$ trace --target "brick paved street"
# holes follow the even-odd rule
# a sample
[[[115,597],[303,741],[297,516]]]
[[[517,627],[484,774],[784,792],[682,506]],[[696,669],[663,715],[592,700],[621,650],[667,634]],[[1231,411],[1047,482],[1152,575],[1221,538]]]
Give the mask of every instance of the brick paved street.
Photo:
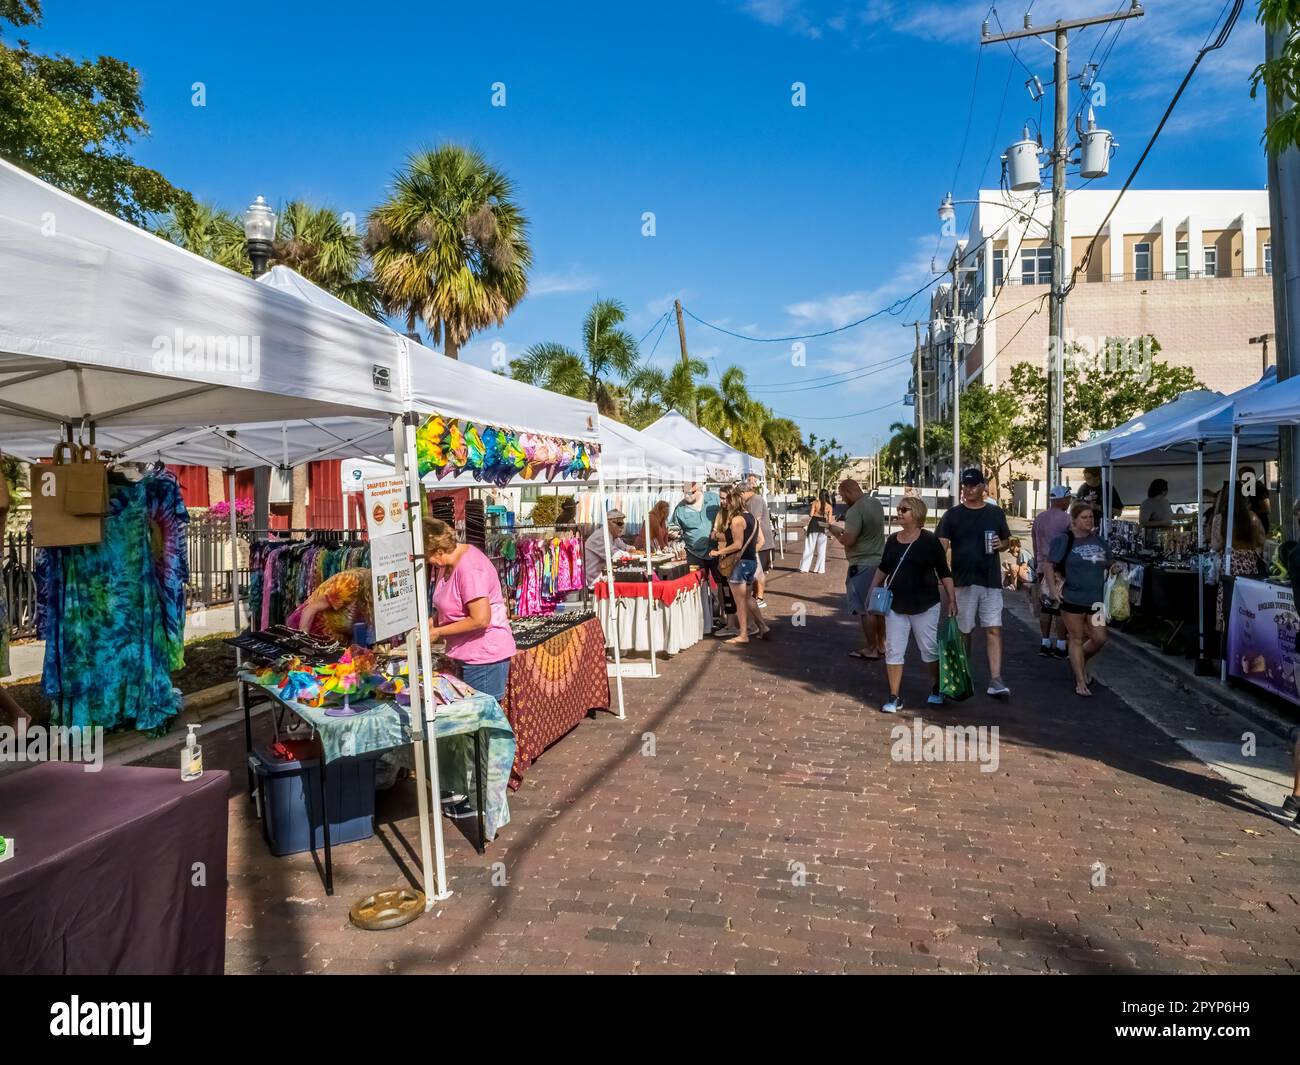
[[[890,730],[913,715],[882,716],[883,668],[847,658],[857,626],[839,613],[843,558],[835,547],[826,577],[800,575],[790,554],[768,587],[773,640],[738,649],[710,640],[669,661],[660,680],[627,681],[628,721],[589,720],[541,758],[511,803],[514,820],[481,858],[447,820],[452,898],[427,917],[395,932],[367,933],[350,927],[346,909],[361,894],[399,881],[398,860],[417,867],[413,785],[379,796],[380,835],[335,851],[336,896],[327,899],[310,856],[270,858],[245,798],[232,795],[228,970],[232,972],[1136,972],[1290,972],[1300,965],[1300,838],[1253,807],[1103,688],[1090,703],[1075,698],[1065,663],[1039,660],[1029,630],[1009,620],[1008,703],[982,695],[987,675],[978,643],[974,663],[979,695],[961,706],[925,713],[926,722],[1000,726],[1000,764],[987,774],[975,762],[892,762]],[[240,729],[205,739],[210,763],[241,764]],[[915,708],[926,692],[910,665],[903,693]],[[797,604],[807,609],[805,626],[791,624]],[[646,734],[653,734],[654,756],[642,754]],[[494,865],[509,881],[494,887]]]

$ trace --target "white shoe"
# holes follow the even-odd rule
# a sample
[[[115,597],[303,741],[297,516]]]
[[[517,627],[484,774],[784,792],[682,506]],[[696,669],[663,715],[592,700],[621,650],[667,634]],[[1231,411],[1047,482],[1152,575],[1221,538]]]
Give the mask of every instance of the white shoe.
[[[991,696],[1005,696],[1010,695],[1010,690],[999,677],[992,679],[986,693]]]
[[[765,599],[755,598],[754,603],[761,609],[767,609],[767,604]]]
[[[881,712],[889,714],[897,713],[904,706],[900,696],[892,696],[889,700],[881,706]]]

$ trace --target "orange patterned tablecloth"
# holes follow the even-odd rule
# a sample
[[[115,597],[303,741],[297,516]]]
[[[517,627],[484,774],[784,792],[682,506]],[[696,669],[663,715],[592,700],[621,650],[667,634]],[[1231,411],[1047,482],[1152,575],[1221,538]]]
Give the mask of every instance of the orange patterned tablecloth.
[[[609,709],[610,703],[604,636],[599,620],[592,619],[562,632],[536,647],[518,651],[510,663],[505,712],[515,733],[516,755],[509,786],[517,790],[530,765],[546,748],[569,732],[593,709]]]

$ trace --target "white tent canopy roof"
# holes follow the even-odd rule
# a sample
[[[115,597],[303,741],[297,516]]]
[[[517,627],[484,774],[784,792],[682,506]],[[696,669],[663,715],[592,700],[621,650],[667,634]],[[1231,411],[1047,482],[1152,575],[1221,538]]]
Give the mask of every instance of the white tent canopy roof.
[[[1291,425],[1300,424],[1300,377],[1291,377],[1277,383],[1272,387],[1258,390],[1244,397],[1234,405],[1234,422],[1238,427]]]
[[[536,387],[469,364],[451,359],[389,330],[394,339],[410,346],[415,409],[423,413],[435,412],[451,417],[529,432],[581,440],[597,440],[595,404]],[[258,280],[262,284],[292,295],[310,304],[359,321],[376,323],[289,268],[276,265]]]
[[[708,467],[710,480],[725,481],[753,473],[762,476],[766,473],[764,460],[737,450],[675,411],[670,411],[642,432],[646,435],[673,446],[704,462]]]
[[[225,425],[358,414],[382,418],[401,410],[398,338],[382,324],[309,308],[299,300],[203,259],[59,191],[6,162],[0,161],[0,443],[13,454],[48,454],[62,423],[96,422],[107,442],[183,426]]]
[[[1233,411],[1236,406],[1253,401],[1257,393],[1271,389],[1276,384],[1276,368],[1271,368],[1258,381],[1228,396],[1221,396],[1201,409],[1189,410],[1185,417],[1168,419],[1144,431],[1134,433],[1116,442],[1110,449],[1110,461],[1116,465],[1144,465],[1154,469],[1181,464],[1195,464],[1199,444],[1203,445],[1203,459],[1226,459],[1233,431]],[[1271,429],[1256,430],[1241,435],[1239,456],[1255,460],[1274,458],[1277,452],[1276,432]]]
[[[1111,459],[1113,451],[1120,442],[1137,435],[1158,431],[1171,424],[1180,423],[1203,415],[1224,398],[1220,393],[1201,390],[1185,392],[1176,399],[1152,411],[1141,414],[1075,447],[1062,452],[1057,462],[1064,468],[1103,466]]]

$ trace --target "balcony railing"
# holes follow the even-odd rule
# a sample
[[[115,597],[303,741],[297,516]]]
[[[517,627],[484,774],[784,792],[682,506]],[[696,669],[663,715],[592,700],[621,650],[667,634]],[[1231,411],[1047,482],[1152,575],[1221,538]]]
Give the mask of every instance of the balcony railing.
[[[1200,271],[1177,270],[1170,272],[1156,271],[1141,275],[1136,273],[1108,274],[1101,277],[1091,277],[1084,273],[1078,274],[1077,281],[1081,283],[1120,282],[1178,281],[1191,280],[1234,280],[1249,278],[1272,277],[1272,271],[1261,268],[1246,270],[1237,270],[1231,273],[1218,273],[1208,274]],[[1006,278],[995,285],[995,289],[1003,284],[1026,287],[1039,286],[1046,287],[1050,282],[1046,280],[1025,281],[1021,275],[1017,274]]]

